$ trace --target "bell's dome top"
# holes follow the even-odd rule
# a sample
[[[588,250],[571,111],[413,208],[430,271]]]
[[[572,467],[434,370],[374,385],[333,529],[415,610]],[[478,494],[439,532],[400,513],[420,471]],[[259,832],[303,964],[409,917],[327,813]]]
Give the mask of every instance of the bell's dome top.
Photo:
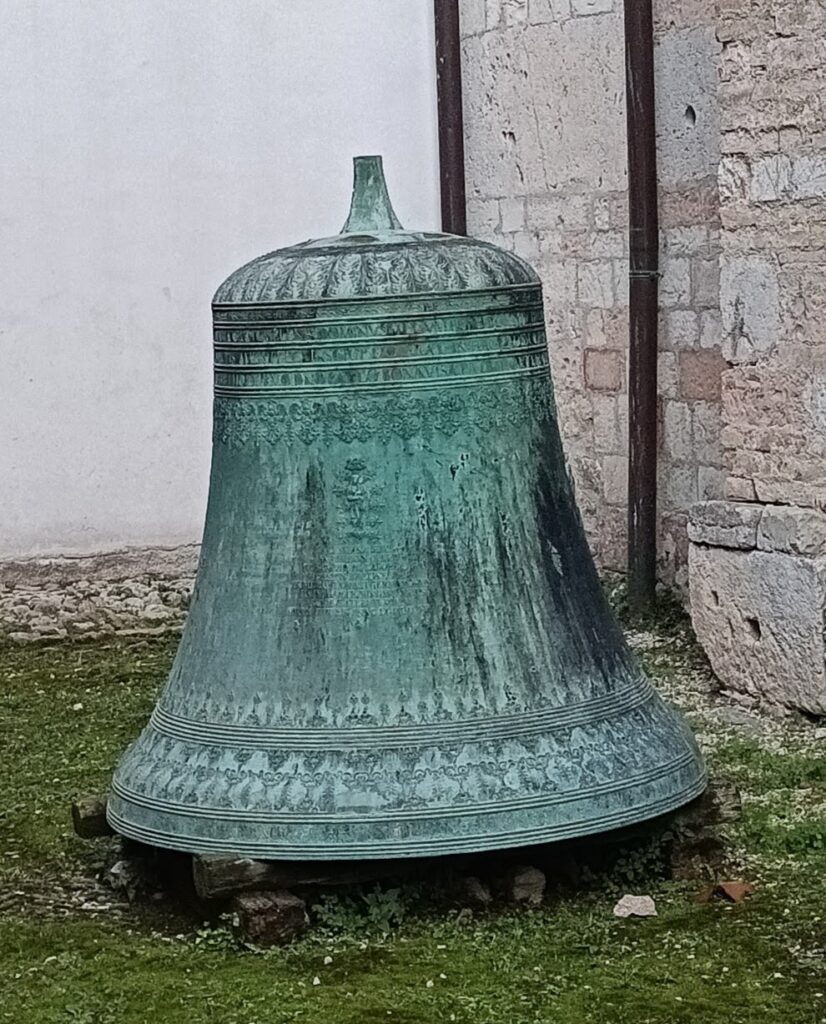
[[[520,258],[489,243],[444,233],[406,231],[398,220],[389,198],[380,156],[361,156],[354,159],[354,184],[350,212],[340,235],[308,241],[263,255],[238,269],[219,287],[213,302],[218,305],[345,299],[469,291],[538,283],[538,278],[530,266]]]

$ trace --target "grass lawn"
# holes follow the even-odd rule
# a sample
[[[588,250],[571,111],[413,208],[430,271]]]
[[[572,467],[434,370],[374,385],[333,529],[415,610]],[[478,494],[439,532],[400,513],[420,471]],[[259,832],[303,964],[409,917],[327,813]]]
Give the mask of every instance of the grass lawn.
[[[632,629],[631,640],[660,686],[689,713],[715,775],[735,781],[744,795],[744,817],[730,828],[731,877],[749,879],[757,888],[752,899],[738,905],[694,900],[699,885],[647,878],[645,860],[623,864],[572,893],[552,889],[545,906],[535,911],[496,909],[463,915],[449,892],[441,908],[410,886],[393,887],[368,901],[356,895],[329,902],[311,936],[288,948],[262,952],[240,946],[221,922],[207,926],[167,911],[161,903],[126,906],[95,883],[108,841],[83,843],[72,835],[68,811],[73,796],[105,789],[116,759],[147,717],[169,665],[177,639],[124,640],[0,648],[0,735],[5,758],[0,797],[0,1020],[23,1024],[145,1024],[283,1024],[369,1024],[373,1022],[496,1024],[825,1024],[826,1015],[826,742],[811,724],[762,716],[731,725],[738,715],[719,695],[682,619],[675,614],[654,627]],[[613,903],[626,891],[655,896],[658,918],[624,921],[612,917]]]

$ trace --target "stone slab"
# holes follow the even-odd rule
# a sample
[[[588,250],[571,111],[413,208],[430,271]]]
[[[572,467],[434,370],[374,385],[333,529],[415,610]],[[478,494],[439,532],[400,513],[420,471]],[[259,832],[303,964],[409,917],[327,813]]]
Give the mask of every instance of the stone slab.
[[[719,500],[699,503],[693,506],[690,513],[688,529],[689,540],[693,543],[733,549],[752,550],[757,547],[758,528],[763,514],[763,507],[759,505],[732,502]]]
[[[689,553],[689,580],[693,626],[716,674],[727,688],[815,715],[826,715],[826,664],[824,660],[824,610],[826,606],[826,559],[785,553],[715,547],[692,542]]]
[[[814,557],[826,556],[826,514],[813,509],[782,505],[768,505],[719,500],[696,503],[690,513],[688,532],[691,543],[741,550],[756,550]]]
[[[231,908],[239,934],[247,941],[257,946],[268,947],[287,944],[301,936],[307,929],[309,924],[304,901],[288,891],[252,892],[240,894],[233,900]]]
[[[826,553],[826,515],[813,509],[781,506],[765,506],[757,532],[757,547],[764,551],[779,551],[816,557]]]

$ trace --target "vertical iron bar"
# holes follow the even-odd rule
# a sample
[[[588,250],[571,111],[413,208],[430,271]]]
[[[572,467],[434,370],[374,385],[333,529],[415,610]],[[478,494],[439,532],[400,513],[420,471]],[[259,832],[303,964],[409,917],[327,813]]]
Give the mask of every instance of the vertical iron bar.
[[[464,136],[462,98],[460,19],[458,0],[434,0],[440,172],[442,231],[458,235],[467,235],[466,211]]]
[[[656,593],[657,517],[657,398],[659,246],[653,26],[652,0],[625,0],[625,27],[630,262],[629,425],[628,534],[628,590],[631,606],[639,611],[652,606]]]

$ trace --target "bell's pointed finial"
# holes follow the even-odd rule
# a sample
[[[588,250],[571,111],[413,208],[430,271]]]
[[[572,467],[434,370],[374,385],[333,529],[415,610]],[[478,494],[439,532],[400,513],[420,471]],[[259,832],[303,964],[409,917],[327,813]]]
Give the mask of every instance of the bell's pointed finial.
[[[356,156],[354,160],[354,181],[350,212],[341,233],[401,230],[402,226],[393,209],[389,196],[384,176],[381,156]]]

